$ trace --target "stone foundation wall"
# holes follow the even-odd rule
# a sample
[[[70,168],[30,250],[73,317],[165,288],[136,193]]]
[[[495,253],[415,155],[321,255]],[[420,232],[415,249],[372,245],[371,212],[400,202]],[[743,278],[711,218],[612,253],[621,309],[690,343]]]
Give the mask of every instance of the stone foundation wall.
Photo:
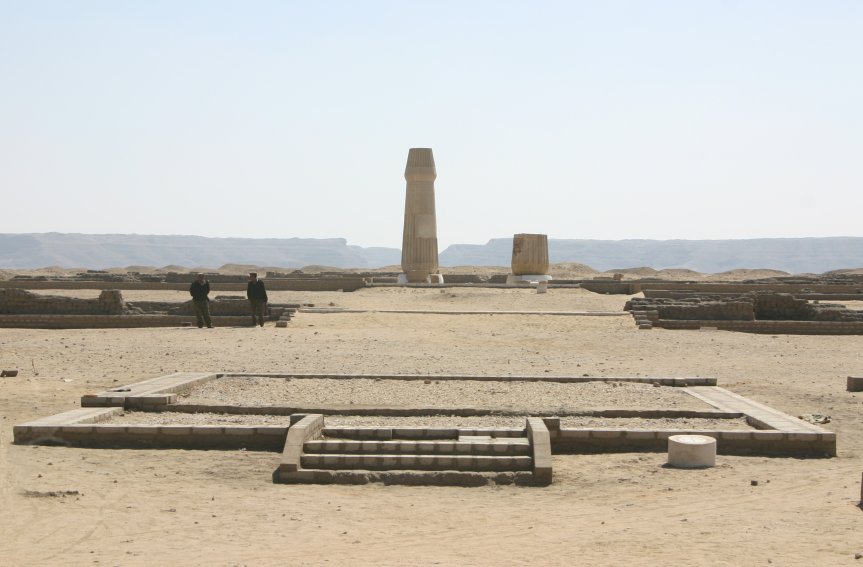
[[[103,290],[98,299],[85,299],[40,295],[21,289],[10,289],[0,289],[0,314],[54,314],[111,315],[123,315],[127,310],[121,292],[116,290]]]
[[[863,322],[863,312],[848,309],[838,304],[812,304],[805,299],[797,298],[788,294],[759,292],[742,295],[689,295],[682,297],[669,297],[633,298],[626,303],[624,309],[628,311],[652,312],[656,314],[653,318],[662,320],[759,321],[814,321],[837,322]]]
[[[0,314],[0,328],[70,329],[81,328],[133,328],[156,327],[180,327],[184,324],[195,326],[195,318],[191,316],[149,315],[37,315],[33,314],[17,315],[6,315]],[[225,326],[235,327],[250,326],[250,316],[213,316],[213,326],[220,327]]]
[[[720,330],[746,332],[760,334],[790,334],[813,335],[863,335],[863,322],[806,321],[751,321],[679,320],[668,320],[660,319],[655,322],[654,326],[667,329],[680,330],[684,329],[693,330],[705,328],[713,328]]]
[[[747,321],[755,319],[752,300],[741,299],[733,301],[708,301],[699,303],[660,305],[656,308],[660,319],[691,320],[707,319],[712,320],[734,320]]]
[[[66,290],[95,289],[130,290],[171,290],[188,291],[191,281],[180,283],[156,282],[112,281],[40,280],[31,279],[20,280],[0,280],[0,289],[62,289]],[[366,286],[366,281],[362,278],[352,277],[340,278],[265,280],[267,291],[338,291],[351,292]],[[211,292],[246,291],[246,283],[245,278],[242,283],[211,283]]]

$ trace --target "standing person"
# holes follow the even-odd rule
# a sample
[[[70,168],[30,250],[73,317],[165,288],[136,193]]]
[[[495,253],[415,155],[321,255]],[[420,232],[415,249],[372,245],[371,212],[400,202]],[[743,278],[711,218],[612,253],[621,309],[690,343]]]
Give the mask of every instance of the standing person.
[[[268,298],[264,283],[262,280],[257,279],[257,272],[250,272],[247,287],[247,297],[249,301],[251,309],[253,327],[256,323],[262,327],[264,324],[264,315]]]
[[[213,328],[208,305],[209,300],[208,296],[210,289],[209,283],[205,278],[204,274],[200,273],[196,276],[196,280],[191,285],[189,291],[192,297],[193,312],[196,316],[198,328],[202,328],[205,323],[208,328]]]

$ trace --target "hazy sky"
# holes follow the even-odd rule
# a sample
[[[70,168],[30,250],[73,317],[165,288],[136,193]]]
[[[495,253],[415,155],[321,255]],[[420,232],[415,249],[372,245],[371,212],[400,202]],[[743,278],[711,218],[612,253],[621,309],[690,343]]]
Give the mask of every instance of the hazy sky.
[[[452,243],[480,243],[521,232],[542,232],[553,238],[708,238],[863,236],[863,2],[859,1],[448,1],[41,1],[0,0],[0,231],[168,234],[253,237],[346,237],[351,244],[400,247],[405,193],[404,167],[409,147],[433,147],[439,175],[435,186],[440,250]]]

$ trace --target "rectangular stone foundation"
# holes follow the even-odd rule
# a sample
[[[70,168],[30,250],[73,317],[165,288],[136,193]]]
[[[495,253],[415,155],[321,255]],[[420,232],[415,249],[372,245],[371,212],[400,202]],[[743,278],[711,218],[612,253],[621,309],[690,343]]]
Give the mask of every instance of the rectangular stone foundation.
[[[285,417],[286,426],[144,425],[99,423],[125,408],[146,411],[161,410],[170,411],[175,394],[201,381],[237,374],[177,373],[118,388],[82,399],[82,405],[95,406],[63,413],[14,426],[14,443],[51,444],[98,447],[249,448],[278,451],[282,449],[291,424],[304,416]],[[681,390],[712,405],[718,415],[736,416],[743,415],[755,431],[738,430],[590,429],[561,428],[559,418],[544,418],[553,453],[583,453],[641,451],[665,451],[669,435],[689,433],[711,436],[718,440],[718,453],[745,455],[787,455],[803,457],[830,457],[836,455],[836,434],[715,386],[689,386]],[[383,428],[339,428],[342,433],[350,436],[350,430],[358,438],[391,438],[396,430]],[[456,437],[461,434],[496,436],[524,435],[524,430],[467,430],[451,429],[450,435]],[[399,428],[399,435],[408,434],[420,440],[430,434],[440,435],[442,430]],[[545,377],[521,377],[525,380],[544,381]],[[649,413],[661,418],[665,412],[658,410]],[[619,378],[593,378],[618,382]],[[668,410],[669,417],[680,413]],[[242,413],[244,408],[238,407],[235,413]],[[245,408],[250,413],[255,413],[252,408]],[[430,377],[436,380],[448,377]]]

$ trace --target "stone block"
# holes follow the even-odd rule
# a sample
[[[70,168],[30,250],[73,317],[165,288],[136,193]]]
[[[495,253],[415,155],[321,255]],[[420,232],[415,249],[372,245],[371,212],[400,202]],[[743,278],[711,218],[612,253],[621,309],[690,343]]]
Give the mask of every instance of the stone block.
[[[560,438],[563,440],[569,440],[586,439],[590,438],[591,430],[587,429],[560,429]]]
[[[717,443],[714,438],[701,435],[675,435],[668,438],[668,465],[677,468],[707,468],[715,466],[716,451]]]
[[[628,440],[651,440],[656,439],[656,433],[653,431],[645,430],[641,431],[637,430],[629,430],[625,432],[625,438]]]
[[[781,441],[785,441],[788,434],[783,432],[777,431],[755,431],[751,433],[751,438],[755,441],[770,441],[774,442]]]
[[[591,433],[591,438],[602,439],[618,439],[623,438],[625,432],[623,430],[605,429],[594,429]]]
[[[225,435],[232,436],[253,436],[255,433],[255,426],[246,426],[238,425],[236,426],[228,426],[224,427]]]
[[[192,436],[218,436],[223,434],[223,427],[219,426],[197,426],[192,428]]]
[[[719,438],[723,441],[749,441],[752,437],[752,431],[720,431],[719,434]]]
[[[541,418],[527,418],[526,430],[532,449],[532,469],[535,483],[542,485],[547,485],[551,483],[553,474],[552,467],[552,457],[549,431],[544,422]]]
[[[852,392],[858,392],[863,391],[863,377],[847,376],[847,391]]]
[[[125,435],[127,431],[127,426],[100,425],[95,425],[94,430],[97,435]]]
[[[192,436],[192,428],[193,427],[189,426],[166,425],[161,427],[161,432],[163,435],[174,436]]]
[[[157,425],[140,425],[138,426],[128,426],[126,431],[128,435],[143,436],[154,436],[158,434],[161,426]]]

